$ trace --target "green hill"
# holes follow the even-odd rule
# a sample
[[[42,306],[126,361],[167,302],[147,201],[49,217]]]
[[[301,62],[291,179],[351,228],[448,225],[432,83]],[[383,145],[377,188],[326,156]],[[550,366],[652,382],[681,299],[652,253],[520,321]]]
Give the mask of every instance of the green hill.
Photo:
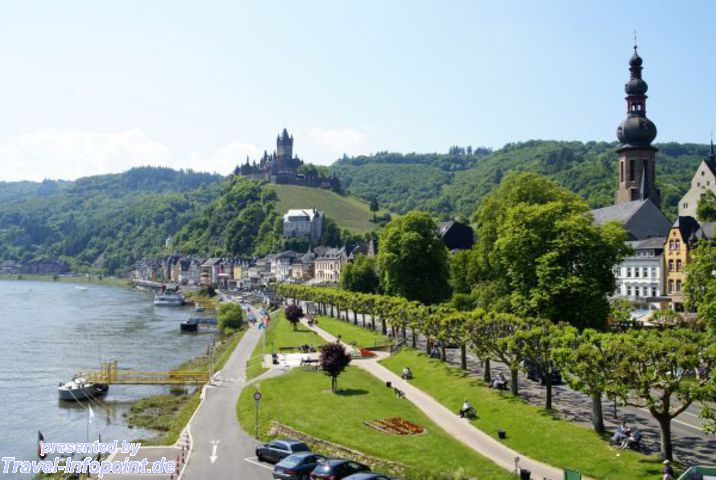
[[[551,177],[564,186],[584,197],[593,208],[613,203],[617,180],[617,143],[544,141],[537,140],[506,145],[497,151],[451,149],[448,154],[404,154],[383,152],[368,156],[345,157],[332,165],[331,170],[336,173],[345,189],[358,197],[367,199],[376,196],[381,206],[399,214],[414,209],[427,211],[443,219],[457,215],[469,220],[483,196],[490,192],[506,173],[513,171],[531,171]],[[656,159],[657,184],[661,191],[662,209],[667,216],[675,217],[679,198],[684,194],[699,163],[708,154],[708,145],[666,143],[656,145],[659,149]]]
[[[372,221],[372,214],[369,209],[369,204],[353,196],[340,195],[329,190],[291,185],[270,185],[266,187],[273,189],[279,198],[276,207],[281,215],[289,209],[301,209],[316,208],[323,211],[325,215],[335,220],[338,226],[355,233],[361,233],[374,230],[378,228]]]

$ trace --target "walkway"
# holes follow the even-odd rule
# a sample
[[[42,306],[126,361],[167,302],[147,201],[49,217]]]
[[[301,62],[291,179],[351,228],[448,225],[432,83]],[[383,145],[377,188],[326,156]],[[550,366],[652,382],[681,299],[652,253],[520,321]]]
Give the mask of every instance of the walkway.
[[[395,386],[405,392],[406,398],[423,412],[432,420],[443,428],[448,434],[508,471],[515,471],[515,459],[519,457],[519,468],[530,469],[533,478],[557,480],[563,478],[563,471],[559,469],[526,457],[508,447],[476,428],[466,420],[459,417],[456,413],[449,410],[433,398],[378,363],[381,358],[385,358],[385,354],[379,354],[379,358],[357,360],[354,365],[365,370],[383,382],[389,381]],[[303,320],[304,324],[325,339],[332,342],[337,340],[334,336],[316,326],[310,326]],[[344,344],[350,351],[351,346]]]

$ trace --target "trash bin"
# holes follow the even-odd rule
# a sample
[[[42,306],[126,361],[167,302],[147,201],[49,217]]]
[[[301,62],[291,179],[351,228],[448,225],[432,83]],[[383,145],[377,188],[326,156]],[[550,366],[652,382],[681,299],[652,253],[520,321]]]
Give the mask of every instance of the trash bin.
[[[387,381],[385,382],[386,386],[386,387],[390,388],[392,387],[392,383],[391,381]]]
[[[531,478],[531,471],[527,469],[520,469],[520,480],[530,480]]]
[[[502,429],[499,429],[497,433],[498,433],[498,438],[503,439],[507,438],[506,437],[506,431]]]

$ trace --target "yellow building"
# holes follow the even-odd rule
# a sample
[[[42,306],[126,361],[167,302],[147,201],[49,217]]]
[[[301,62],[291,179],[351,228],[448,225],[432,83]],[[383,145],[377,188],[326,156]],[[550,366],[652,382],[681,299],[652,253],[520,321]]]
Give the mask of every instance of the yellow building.
[[[695,247],[698,240],[710,238],[710,224],[701,226],[692,216],[679,216],[670,229],[664,245],[665,292],[672,300],[672,305],[675,310],[683,310],[685,300],[684,295],[684,286],[686,278],[685,268],[689,260],[690,250]]]

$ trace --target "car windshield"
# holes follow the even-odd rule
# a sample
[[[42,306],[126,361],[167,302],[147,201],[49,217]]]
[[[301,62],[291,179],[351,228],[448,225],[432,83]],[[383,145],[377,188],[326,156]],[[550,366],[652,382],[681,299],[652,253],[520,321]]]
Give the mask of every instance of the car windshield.
[[[290,467],[295,466],[301,464],[304,458],[303,456],[294,455],[290,455],[284,459],[278,464],[281,466]]]
[[[316,472],[326,473],[331,471],[331,466],[328,464],[322,464],[324,465],[320,465],[316,468]]]
[[[305,452],[310,451],[309,447],[307,445],[303,444],[295,444],[291,446],[291,450],[294,452]]]

